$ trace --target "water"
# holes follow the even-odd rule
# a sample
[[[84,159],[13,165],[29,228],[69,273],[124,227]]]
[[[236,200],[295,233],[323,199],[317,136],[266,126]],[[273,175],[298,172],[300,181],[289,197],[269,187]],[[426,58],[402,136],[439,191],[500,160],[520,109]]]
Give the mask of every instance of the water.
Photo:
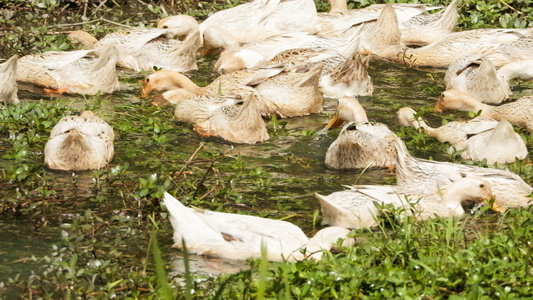
[[[327,169],[324,163],[326,150],[340,130],[332,130],[323,135],[308,135],[309,131],[320,131],[334,112],[336,99],[326,99],[323,113],[277,121],[287,124],[277,127],[269,122],[270,141],[255,145],[230,145],[217,139],[199,137],[190,126],[173,121],[171,108],[153,108],[138,97],[142,75],[120,70],[122,90],[113,95],[95,97],[63,96],[52,98],[21,91],[21,101],[66,101],[70,112],[91,109],[115,128],[116,135],[114,159],[108,170],[76,172],[49,171],[42,166],[42,149],[37,149],[25,162],[46,175],[42,182],[31,180],[23,184],[1,182],[0,192],[4,200],[19,199],[11,205],[4,201],[0,215],[0,282],[5,282],[20,272],[24,278],[33,272],[39,273],[42,262],[33,262],[32,257],[41,258],[52,254],[52,245],[64,244],[61,239],[62,223],[72,224],[89,210],[96,216],[119,224],[101,232],[97,230],[92,238],[112,240],[116,234],[132,229],[134,233],[124,233],[124,237],[134,235],[135,239],[121,241],[127,267],[143,268],[139,258],[146,257],[151,219],[160,220],[163,224],[158,238],[166,261],[174,260],[173,266],[177,273],[182,268],[178,251],[171,249],[171,228],[167,219],[160,215],[156,198],[135,196],[143,189],[140,182],[155,173],[156,183],[145,188],[154,194],[170,174],[178,175],[184,167],[187,172],[173,179],[168,187],[177,191],[176,196],[203,208],[275,218],[284,218],[301,226],[305,232],[311,233],[318,224],[313,224],[313,215],[320,207],[313,193],[328,194],[350,184],[380,184],[394,182],[394,177],[385,170],[341,171]],[[371,121],[386,123],[396,132],[400,130],[395,121],[396,111],[402,106],[410,106],[417,110],[431,107],[440,93],[444,90],[442,69],[414,69],[373,59],[369,71],[375,86],[375,95],[359,98]],[[195,272],[213,274],[241,268],[232,264],[195,257]],[[205,85],[205,78],[212,75],[212,61],[201,60],[201,71],[191,73],[192,78],[200,78]],[[445,152],[416,152],[417,156],[451,160]],[[3,135],[0,140],[0,157],[8,152],[13,144]],[[1,159],[0,166],[6,170],[13,168],[17,161]],[[54,192],[51,196],[38,195],[35,191],[40,185]],[[442,117],[433,114],[428,120],[431,125],[438,126]],[[516,88],[518,93],[532,93],[528,84]],[[27,189],[32,197],[17,196],[17,189]],[[198,148],[198,154],[189,164],[185,163]],[[168,138],[166,142],[157,142],[153,136]],[[192,200],[192,193],[203,201]],[[105,257],[106,251],[96,253]],[[428,143],[437,143],[429,138]]]

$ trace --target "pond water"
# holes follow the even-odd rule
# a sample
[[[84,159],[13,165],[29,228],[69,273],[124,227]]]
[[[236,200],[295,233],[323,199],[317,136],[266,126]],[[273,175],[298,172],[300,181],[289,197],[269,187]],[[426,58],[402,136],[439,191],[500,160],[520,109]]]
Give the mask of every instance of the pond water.
[[[340,130],[332,130],[324,134],[316,134],[328,121],[334,110],[336,99],[325,99],[324,112],[303,117],[267,121],[271,139],[264,143],[253,145],[232,145],[213,138],[201,138],[187,125],[173,121],[171,107],[158,108],[150,107],[145,100],[138,98],[142,75],[120,70],[122,90],[116,94],[92,97],[64,96],[53,98],[22,91],[19,96],[23,102],[61,103],[63,114],[90,109],[113,126],[116,134],[114,159],[108,169],[100,171],[72,172],[51,171],[42,166],[42,148],[46,140],[46,136],[31,146],[31,153],[22,160],[2,158],[0,164],[4,173],[0,187],[2,206],[0,213],[0,282],[5,282],[20,272],[24,278],[33,273],[42,274],[45,256],[54,256],[55,248],[70,245],[64,234],[82,225],[92,226],[93,233],[83,232],[82,237],[95,239],[94,246],[101,241],[114,241],[120,237],[120,251],[128,268],[143,268],[149,250],[151,224],[160,220],[158,240],[165,260],[179,273],[182,266],[179,251],[170,249],[172,230],[165,214],[161,213],[157,199],[164,190],[169,190],[179,199],[202,208],[282,219],[296,223],[311,235],[319,226],[320,218],[316,219],[319,204],[313,193],[327,194],[339,190],[346,184],[381,184],[394,182],[394,177],[385,170],[339,171],[326,168],[324,161],[326,151]],[[375,87],[374,95],[359,98],[371,121],[386,123],[396,132],[403,131],[395,123],[396,112],[400,107],[411,106],[416,110],[429,109],[443,90],[443,70],[427,68],[416,69],[378,60],[372,60],[369,71]],[[446,152],[448,146],[437,144],[433,138],[418,142],[425,145],[418,147],[415,140],[411,149],[419,157],[452,160]],[[215,273],[238,269],[233,263],[193,257],[194,272]],[[213,76],[211,59],[200,59],[200,71],[190,72],[191,79],[205,85]],[[28,180],[10,180],[5,174],[23,164],[29,165],[32,172],[40,176],[30,176]],[[0,158],[13,149],[13,137],[3,134],[0,140]],[[531,93],[530,83],[517,83],[514,88],[517,96]],[[99,245],[94,256],[105,260],[114,250]],[[432,125],[438,126],[443,116],[427,113],[426,117]],[[464,118],[467,114],[455,114]]]

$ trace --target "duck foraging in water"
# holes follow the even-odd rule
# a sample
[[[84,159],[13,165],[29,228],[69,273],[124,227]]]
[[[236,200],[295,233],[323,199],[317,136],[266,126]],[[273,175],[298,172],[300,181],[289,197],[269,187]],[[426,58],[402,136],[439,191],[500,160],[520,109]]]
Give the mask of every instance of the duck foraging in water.
[[[94,115],[93,111],[85,111],[79,116],[66,116],[59,120],[50,133],[50,137],[44,149],[44,155],[45,165],[51,169],[62,170],[78,170],[101,169],[107,166],[113,157],[114,151],[113,141],[114,137],[113,128],[100,118]]]
[[[349,190],[336,192],[326,196],[314,194],[320,201],[323,218],[322,224],[326,224],[348,228],[364,228],[378,226],[377,216],[381,213],[376,204],[383,205],[390,204],[397,208],[403,208],[402,213],[408,215],[413,214],[419,220],[424,220],[436,217],[443,217],[462,216],[465,212],[461,204],[470,201],[477,203],[489,200],[493,197],[489,183],[482,179],[472,176],[467,176],[456,181],[437,193],[413,193],[396,186],[367,185],[351,186]]]
[[[16,80],[17,66],[18,60],[18,56],[14,55],[6,61],[0,65],[0,102],[12,103],[15,104],[19,102],[18,96],[17,94],[18,90]]]
[[[261,257],[261,248],[266,248],[266,258],[273,261],[298,260],[307,258],[320,259],[323,250],[329,250],[340,239],[345,239],[343,245],[348,246],[354,241],[346,237],[350,230],[338,227],[330,227],[323,229],[316,234],[314,238],[309,239],[300,228],[289,222],[245,215],[207,211],[195,208],[186,207],[175,198],[165,192],[164,202],[170,214],[170,220],[174,230],[173,237],[175,243],[173,247],[181,248],[184,244],[189,252],[197,254],[239,260]]]

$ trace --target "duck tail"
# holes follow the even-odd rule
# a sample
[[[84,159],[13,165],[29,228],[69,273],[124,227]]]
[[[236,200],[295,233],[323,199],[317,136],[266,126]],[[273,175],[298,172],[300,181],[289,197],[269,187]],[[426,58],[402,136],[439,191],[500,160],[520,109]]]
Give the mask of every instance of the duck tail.
[[[93,66],[92,67],[92,72],[98,72],[98,71],[107,67],[111,67],[115,68],[116,63],[119,55],[118,49],[113,45],[111,45],[104,48],[99,57],[95,61]]]
[[[401,33],[399,29],[398,20],[396,13],[391,3],[385,5],[372,29],[371,29],[369,33],[377,49],[381,49],[385,48],[389,46],[395,46],[401,44]]]
[[[213,243],[214,246],[218,241],[223,241],[222,236],[212,228],[196,214],[194,210],[185,206],[179,201],[168,193],[165,191],[163,200],[170,214],[170,218],[171,224],[174,230],[173,238],[175,243],[173,247],[181,248],[184,242],[186,243],[188,249],[192,249],[194,253],[199,253],[202,252],[193,249],[198,249],[198,245],[203,245],[206,243]]]
[[[446,8],[441,16],[436,20],[435,25],[439,28],[443,30],[445,30],[454,31],[456,28],[458,20],[458,10],[457,5],[459,0],[453,0]]]
[[[9,73],[13,75],[13,78],[16,73],[18,62],[18,55],[14,55],[11,57],[6,61],[4,63],[0,64],[0,74],[7,73]]]

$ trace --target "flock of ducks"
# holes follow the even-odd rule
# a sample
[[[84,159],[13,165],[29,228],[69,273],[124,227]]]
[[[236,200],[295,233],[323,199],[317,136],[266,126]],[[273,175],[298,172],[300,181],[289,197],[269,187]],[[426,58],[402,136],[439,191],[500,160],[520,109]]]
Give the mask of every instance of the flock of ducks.
[[[533,131],[533,97],[524,97],[516,101],[496,106],[510,97],[510,78],[533,78],[533,29],[479,29],[454,32],[457,22],[457,0],[453,0],[445,9],[418,4],[389,4],[349,10],[344,0],[330,0],[331,10],[327,13],[317,13],[313,0],[254,0],[248,3],[215,13],[200,24],[192,17],[185,15],[172,16],[159,21],[156,28],[136,28],[108,34],[99,40],[82,30],[69,33],[70,39],[83,45],[85,49],[67,52],[49,52],[21,57],[13,56],[0,66],[0,101],[17,104],[17,82],[28,82],[44,88],[44,92],[91,95],[116,92],[119,88],[116,66],[138,71],[160,70],[148,74],[142,82],[140,98],[153,98],[154,105],[175,105],[175,119],[189,124],[202,136],[217,136],[231,143],[257,144],[269,139],[263,116],[295,117],[322,112],[324,97],[339,98],[335,116],[326,128],[334,128],[346,123],[326,153],[326,166],[337,169],[388,167],[395,170],[398,183],[394,186],[355,185],[329,195],[316,195],[322,207],[323,223],[329,225],[310,239],[296,226],[288,222],[250,216],[206,211],[186,207],[166,192],[164,202],[169,211],[177,248],[185,245],[192,253],[237,259],[261,256],[261,248],[266,247],[268,260],[321,259],[322,249],[352,245],[354,240],[347,236],[352,228],[376,227],[380,211],[376,205],[390,204],[421,220],[441,216],[462,216],[465,202],[482,203],[494,197],[493,209],[497,211],[529,205],[532,188],[517,175],[507,170],[479,167],[420,159],[410,155],[403,141],[384,124],[371,124],[355,96],[372,95],[373,87],[367,68],[373,59],[385,59],[413,66],[448,68],[445,81],[447,89],[434,107],[437,111],[454,110],[480,112],[480,117],[464,122],[451,122],[439,128],[432,128],[408,106],[397,112],[400,125],[415,127],[462,152],[463,159],[502,164],[527,157],[526,145],[511,124]],[[78,116],[66,116],[53,128],[44,151],[46,167],[59,170],[81,170],[105,168],[113,158],[113,129],[90,110]],[[196,57],[200,54],[213,53],[220,56],[215,66],[221,75],[205,87],[198,86],[183,73],[197,68]],[[436,14],[424,13],[440,9]]]

